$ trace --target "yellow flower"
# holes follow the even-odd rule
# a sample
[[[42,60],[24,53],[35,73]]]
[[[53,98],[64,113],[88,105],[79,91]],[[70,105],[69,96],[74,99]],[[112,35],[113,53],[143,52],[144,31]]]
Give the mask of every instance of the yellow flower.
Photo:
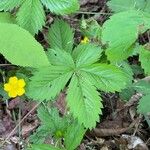
[[[84,44],[89,43],[89,41],[90,41],[88,37],[85,36],[84,39],[81,40],[81,43]]]
[[[12,98],[16,98],[15,97],[23,95],[25,93],[25,89],[24,88],[26,84],[24,80],[25,79],[18,79],[18,78],[14,76],[15,77],[10,77],[9,80],[9,82],[5,84],[4,85],[4,89],[7,93],[8,91],[8,96]]]

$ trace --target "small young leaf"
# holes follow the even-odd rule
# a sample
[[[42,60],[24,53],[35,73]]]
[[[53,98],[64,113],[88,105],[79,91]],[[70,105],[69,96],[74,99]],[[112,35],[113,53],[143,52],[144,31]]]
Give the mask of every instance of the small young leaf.
[[[145,115],[150,112],[150,93],[149,95],[143,96],[140,100],[138,106],[138,112],[142,114],[146,114]]]
[[[101,99],[99,96],[99,93],[97,92],[95,87],[87,81],[83,80],[85,79],[81,77],[79,77],[74,74],[69,85],[69,88],[67,92],[67,102],[71,112],[72,112],[74,117],[77,118],[79,123],[84,125],[86,128],[90,128],[95,127],[96,123],[96,121],[99,121],[99,114],[101,114],[101,108],[103,107],[101,101],[100,103]]]
[[[75,122],[69,126],[66,133],[64,138],[65,140],[65,146],[67,150],[74,150],[80,143],[86,131],[87,130],[85,130],[83,125],[78,124],[78,122]]]
[[[42,27],[45,23],[45,15],[43,7],[40,1],[41,0],[25,0],[23,4],[21,6],[17,14],[17,19],[18,25],[19,25],[30,32],[33,35],[37,33],[38,33],[38,31],[42,29]]]
[[[51,27],[50,29],[49,27],[48,39],[49,45],[50,43],[51,48],[55,49],[58,48],[62,50],[66,51],[70,53],[72,52],[73,45],[74,39],[74,33],[73,31],[67,23],[62,20],[58,20],[58,18]]]
[[[16,25],[12,24],[1,23],[0,26],[0,48],[0,53],[9,61],[13,64],[25,67],[32,67],[39,68],[37,67],[47,66],[50,64],[45,53],[43,48],[31,35],[30,33]]]
[[[79,4],[78,0],[68,0],[70,1],[66,0],[60,0],[62,1],[58,0],[41,0],[41,1],[43,4],[44,5],[53,13],[61,15],[68,14],[72,13],[78,10],[79,8]]]
[[[79,68],[90,65],[91,64],[97,62],[101,55],[102,51],[102,49],[98,46],[94,44],[82,44],[78,45],[74,50],[73,53],[73,57],[76,64],[76,67],[80,67]]]
[[[65,86],[70,78],[72,74],[72,71],[68,68],[64,66],[51,66],[49,67],[41,68],[36,72],[34,74],[32,78],[31,76],[31,82],[30,82],[26,92],[26,95],[31,98],[35,100],[41,101],[46,100],[50,100],[54,99]]]

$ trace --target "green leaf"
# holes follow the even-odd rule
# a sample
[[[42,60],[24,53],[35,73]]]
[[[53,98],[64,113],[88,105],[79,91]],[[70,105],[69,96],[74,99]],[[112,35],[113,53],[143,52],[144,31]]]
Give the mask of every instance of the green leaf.
[[[95,127],[96,123],[96,121],[99,121],[99,114],[101,114],[101,108],[103,107],[101,101],[100,103],[101,99],[99,96],[99,93],[97,92],[95,87],[88,82],[88,81],[81,77],[79,77],[74,74],[69,85],[69,88],[67,92],[67,103],[69,107],[71,112],[72,112],[74,117],[77,118],[79,123],[84,125],[86,128],[90,128]]]
[[[41,0],[41,1],[43,4],[44,5],[49,9],[50,9],[51,12],[57,14],[61,15],[68,14],[72,13],[78,10],[79,8],[79,4],[78,0],[68,0],[70,1],[66,0]]]
[[[38,33],[38,31],[42,29],[42,27],[45,23],[45,15],[43,7],[40,1],[41,0],[25,0],[23,4],[21,6],[17,14],[17,19],[18,25],[19,25],[30,32],[33,35],[37,33]]]
[[[64,130],[67,126],[68,125],[64,116],[63,118],[59,116],[59,114],[58,110],[54,108],[52,109],[46,108],[43,106],[42,106],[38,108],[38,116],[41,121],[41,124],[47,126],[45,127],[49,128],[49,132],[52,134],[58,130],[60,130],[64,131]]]
[[[140,62],[141,60],[141,65],[144,70],[145,73],[149,75],[150,75],[150,66],[149,68],[150,60],[150,53],[149,49],[147,49],[143,47],[140,51],[139,58]]]
[[[55,50],[53,49],[49,49],[47,53],[48,58],[50,63],[55,66],[66,66],[71,68],[75,68],[75,64],[73,59],[71,55],[69,55],[71,54],[66,52],[66,51],[55,48]]]
[[[113,11],[118,12],[130,10],[134,9],[139,10],[143,10],[145,7],[147,2],[144,0],[125,0],[127,1],[121,0],[110,0],[112,1],[108,1],[107,4]]]
[[[0,11],[4,11],[2,10],[6,11],[11,10],[15,7],[17,7],[21,4],[23,0],[1,0],[0,5]]]
[[[93,38],[99,40],[101,39],[102,28],[98,23],[95,19],[94,21],[94,18],[89,18],[91,19],[83,20],[82,19],[81,26],[81,30],[83,34],[84,35],[88,37]]]
[[[35,145],[31,145],[31,148],[28,148],[28,150],[63,150],[58,148],[57,148],[51,145],[41,144],[37,144]]]
[[[65,140],[65,146],[67,150],[74,150],[80,143],[86,131],[87,130],[85,130],[83,125],[78,124],[78,122],[75,122],[69,126],[66,133],[64,138]]]
[[[134,50],[134,46],[137,39],[139,33],[143,33],[145,31],[149,28],[150,28],[150,18],[146,15],[139,11],[133,11],[135,10],[131,11],[127,11],[119,13],[116,14],[110,17],[110,19],[105,22],[103,26],[102,37],[103,42],[108,44],[109,45],[106,51],[106,54],[109,60],[113,62],[121,61],[127,58],[132,54]],[[110,32],[112,35],[114,36],[110,36]]]
[[[70,53],[72,52],[73,45],[74,39],[74,33],[73,31],[67,23],[62,20],[58,20],[58,18],[51,27],[50,29],[49,27],[48,40],[48,41],[52,49],[53,47],[53,49],[58,48],[64,50]]]
[[[142,114],[146,114],[150,112],[150,93],[149,95],[143,96],[140,100],[138,104],[138,112]]]
[[[14,16],[7,12],[0,12],[0,23],[13,23],[11,24],[16,23]]]
[[[94,44],[82,44],[78,45],[74,50],[73,53],[73,57],[76,64],[77,69],[78,67],[80,68],[86,66],[87,66],[98,61],[101,55],[102,51],[102,49],[98,46]]]
[[[30,136],[30,142],[33,144],[43,144],[45,142],[46,138],[49,138],[47,137],[51,135],[51,134],[50,130],[47,126],[43,125],[37,128],[39,129],[35,130],[37,131],[33,133],[34,134]]]
[[[117,67],[113,66],[114,65],[100,64],[95,64],[81,69],[82,71],[81,75],[84,79],[85,78],[95,85],[98,89],[108,92],[112,92],[119,91],[119,92],[126,87],[126,85],[129,79],[127,74]]]
[[[37,67],[48,66],[49,64],[49,62],[42,46],[25,30],[16,25],[3,23],[4,24],[0,24],[0,48],[1,46],[0,52],[5,58],[13,64],[25,67],[27,66],[30,67]]]
[[[131,97],[135,94],[135,90],[131,87],[129,87],[127,88],[122,90],[119,94],[121,100],[125,101],[129,101]]]
[[[133,71],[131,67],[128,63],[129,62],[124,61],[123,62],[116,64],[121,67],[120,68],[120,69],[125,72],[128,77],[128,83],[126,84],[131,85],[132,84],[133,78],[133,74],[134,76]]]
[[[36,72],[34,74],[32,78],[31,76],[31,81],[29,84],[26,94],[29,97],[35,100],[41,101],[45,100],[49,100],[53,99],[59,94],[61,90],[63,90],[65,86],[70,78],[72,74],[72,72],[69,68],[62,66],[48,66],[50,67],[41,68]]]
[[[146,81],[142,80],[141,80],[137,82],[132,85],[133,88],[138,92],[144,94],[150,94],[150,83]]]

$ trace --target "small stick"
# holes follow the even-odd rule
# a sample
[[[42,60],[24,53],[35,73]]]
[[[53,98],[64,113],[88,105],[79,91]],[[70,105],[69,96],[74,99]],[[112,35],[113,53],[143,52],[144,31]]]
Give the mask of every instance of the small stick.
[[[25,115],[22,119],[15,127],[10,133],[10,135],[9,133],[5,140],[2,144],[3,146],[7,141],[13,134],[18,128],[21,124],[28,116],[28,115],[34,111],[41,103],[40,101],[39,103],[38,103]]]

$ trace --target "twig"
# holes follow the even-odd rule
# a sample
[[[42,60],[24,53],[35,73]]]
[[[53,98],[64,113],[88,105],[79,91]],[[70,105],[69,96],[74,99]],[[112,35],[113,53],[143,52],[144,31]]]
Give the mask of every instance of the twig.
[[[41,103],[40,101],[39,103],[38,103],[25,115],[22,119],[15,127],[10,133],[10,135],[9,133],[5,140],[2,144],[3,146],[7,141],[13,134],[21,124],[28,116],[28,115],[34,111]]]
[[[98,137],[102,137],[111,136],[118,135],[128,131],[129,130],[134,127],[138,120],[136,120],[132,122],[129,126],[129,127],[117,129],[101,129],[97,128],[93,129],[90,133],[90,135]]]
[[[99,12],[85,12],[79,11],[75,13],[78,14],[87,14],[100,15],[109,15],[107,14],[111,15],[113,13],[109,13]]]

